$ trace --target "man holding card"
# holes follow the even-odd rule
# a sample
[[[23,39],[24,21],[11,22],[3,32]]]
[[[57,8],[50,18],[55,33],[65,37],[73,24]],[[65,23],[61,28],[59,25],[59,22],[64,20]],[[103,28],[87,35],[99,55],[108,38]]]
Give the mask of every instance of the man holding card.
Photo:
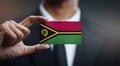
[[[45,17],[49,20],[44,23],[37,23],[31,26],[30,29],[31,33],[30,34],[24,41],[25,44],[32,45],[34,44],[47,42],[52,43],[52,42],[48,40],[52,40],[56,37],[60,40],[58,41],[55,39],[53,40],[57,42],[57,44],[52,44],[48,45],[51,47],[45,51],[39,52],[36,54],[34,54],[13,59],[6,61],[1,64],[0,65],[5,66],[119,66],[119,59],[119,57],[117,62],[116,58],[120,56],[117,53],[117,51],[115,55],[109,52],[112,52],[110,51],[109,50],[109,45],[106,45],[105,41],[108,36],[106,36],[105,32],[107,32],[104,27],[102,22],[98,23],[100,21],[98,20],[94,21],[94,19],[91,19],[88,20],[83,17],[87,15],[82,15],[82,19],[81,16],[81,11],[79,7],[78,6],[78,0],[42,0],[42,2],[39,7],[37,11],[33,14],[31,15],[40,15]],[[61,26],[61,22],[64,26],[68,26],[66,23],[71,25],[69,30],[72,31],[70,30],[74,28],[76,29],[75,25],[72,26],[71,24],[72,22],[79,22],[80,25],[82,21],[82,29],[83,35],[82,38],[82,42],[81,44],[77,44],[71,43],[73,44],[67,43],[69,44],[58,44],[58,43],[62,43],[60,42],[65,39],[67,37],[62,37],[64,33],[64,36],[68,35],[72,34],[76,33],[76,34],[80,36],[81,34],[81,30],[76,30],[74,31],[72,30],[74,33],[71,32],[68,34],[69,32],[64,32],[60,31],[63,30],[63,26]],[[66,40],[69,42],[74,41],[70,38],[72,40]],[[90,12],[89,16],[92,18],[93,18],[90,14],[92,13]],[[68,29],[67,29],[63,31],[68,31]],[[59,26],[58,28],[58,23],[60,23]],[[86,9],[84,9],[84,10],[86,13]],[[58,36],[59,36],[61,37],[58,38]],[[58,35],[56,35],[57,32]],[[94,18],[96,17],[95,15]],[[80,27],[77,28],[79,28],[81,29]],[[51,37],[52,34],[52,39]],[[71,23],[69,23],[70,21]],[[50,34],[50,38],[49,36]],[[42,40],[41,38],[42,36]],[[79,39],[81,39],[80,37]],[[77,31],[79,32],[76,32]]]

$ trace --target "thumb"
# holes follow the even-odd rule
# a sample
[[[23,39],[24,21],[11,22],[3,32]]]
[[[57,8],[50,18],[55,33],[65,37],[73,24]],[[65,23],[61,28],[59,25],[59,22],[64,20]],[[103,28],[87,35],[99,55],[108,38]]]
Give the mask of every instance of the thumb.
[[[45,44],[38,44],[36,45],[30,46],[26,46],[24,53],[26,55],[38,52],[49,48],[49,45]]]

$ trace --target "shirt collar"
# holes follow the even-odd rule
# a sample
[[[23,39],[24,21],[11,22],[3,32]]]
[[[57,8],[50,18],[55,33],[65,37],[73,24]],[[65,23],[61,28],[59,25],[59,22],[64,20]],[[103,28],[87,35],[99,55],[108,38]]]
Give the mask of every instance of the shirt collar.
[[[50,20],[48,21],[57,20],[49,14],[45,8],[44,7],[42,2],[39,7],[39,9],[42,15],[47,18]],[[80,21],[81,19],[81,12],[80,8],[78,8],[75,14],[70,18],[66,20],[62,20],[65,21]]]

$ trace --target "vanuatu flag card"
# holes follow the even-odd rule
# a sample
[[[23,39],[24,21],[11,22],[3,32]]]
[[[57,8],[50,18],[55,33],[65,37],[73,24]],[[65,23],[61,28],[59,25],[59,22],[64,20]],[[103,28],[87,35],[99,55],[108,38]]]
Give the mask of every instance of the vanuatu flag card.
[[[82,40],[81,42],[82,38],[82,23],[79,21],[48,21],[50,22],[40,23],[40,43],[43,44],[81,44]]]

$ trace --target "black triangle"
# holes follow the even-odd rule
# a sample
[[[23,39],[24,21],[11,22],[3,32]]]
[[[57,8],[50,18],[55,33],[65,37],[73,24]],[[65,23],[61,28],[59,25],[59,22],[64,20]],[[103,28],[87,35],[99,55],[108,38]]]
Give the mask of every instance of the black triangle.
[[[50,29],[53,29],[48,26],[44,24],[40,24],[40,43],[43,43],[44,41],[41,42],[41,40],[45,40],[44,39],[49,37],[50,36],[56,33],[56,32]],[[52,37],[51,36],[51,38],[52,38]]]

